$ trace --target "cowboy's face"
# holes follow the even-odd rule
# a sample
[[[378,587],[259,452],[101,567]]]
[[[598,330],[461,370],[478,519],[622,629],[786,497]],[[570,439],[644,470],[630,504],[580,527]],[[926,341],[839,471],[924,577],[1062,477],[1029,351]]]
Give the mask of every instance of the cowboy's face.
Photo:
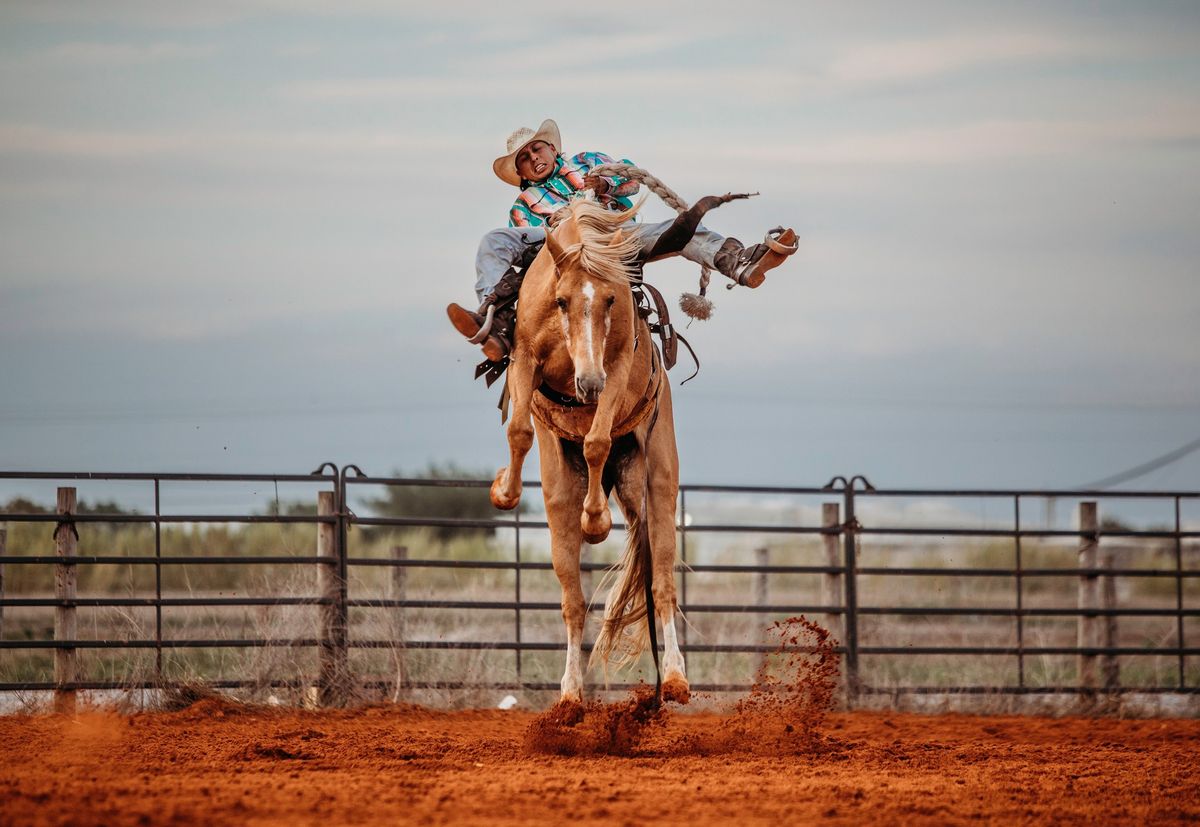
[[[519,177],[527,181],[538,182],[545,180],[553,173],[555,166],[556,149],[552,144],[539,140],[534,140],[520,150],[515,158],[515,164]]]

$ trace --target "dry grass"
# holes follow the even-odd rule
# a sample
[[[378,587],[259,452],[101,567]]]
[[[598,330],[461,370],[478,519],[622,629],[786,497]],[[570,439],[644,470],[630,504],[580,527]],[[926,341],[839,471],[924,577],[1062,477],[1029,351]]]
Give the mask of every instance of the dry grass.
[[[545,609],[510,610],[395,608],[382,605],[385,600],[513,601],[518,593],[518,575],[509,569],[351,567],[349,595],[368,604],[350,608],[350,640],[379,642],[379,648],[351,648],[351,673],[372,683],[362,697],[414,701],[441,706],[493,705],[505,691],[457,689],[459,683],[558,683],[562,668],[559,586],[551,570],[522,571],[519,588],[521,601],[550,604]],[[299,705],[308,702],[319,658],[315,647],[202,648],[163,648],[161,669],[155,649],[79,650],[79,677],[133,686],[160,682],[197,688],[233,678],[252,682],[238,694],[249,700]],[[163,595],[169,597],[314,597],[317,589],[315,566],[288,564],[287,558],[316,554],[315,529],[308,524],[163,528],[165,555],[278,555],[281,562],[263,565],[180,565],[163,567]],[[288,641],[320,638],[317,605],[243,607],[164,607],[162,638],[225,641],[248,638]],[[865,614],[859,618],[860,646],[1015,646],[1016,619],[986,615],[908,616]],[[1013,607],[1016,603],[1015,579],[1008,577],[963,577],[937,574],[918,577],[863,575],[858,581],[860,606]],[[885,690],[917,685],[1012,686],[1019,680],[1016,656],[863,655],[862,680]],[[443,540],[423,530],[351,531],[350,557],[386,559],[402,544],[411,559],[501,561],[515,559],[512,531]],[[1016,553],[1011,541],[913,542],[871,537],[859,544],[861,567],[1012,567]],[[688,562],[754,565],[764,548],[769,564],[825,564],[823,541],[812,535],[689,534]],[[687,643],[765,644],[773,613],[751,612],[692,612],[682,634]],[[156,617],[152,607],[79,608],[80,638],[153,641]],[[764,595],[760,575],[694,572],[687,575],[687,602],[753,608]],[[79,566],[79,597],[146,597],[155,594],[152,565]],[[81,525],[80,554],[148,555],[154,553],[153,533],[141,525],[121,528]],[[690,654],[688,671],[694,683],[748,683],[762,659],[757,654]],[[766,579],[764,600],[771,605],[816,605],[824,602],[824,575],[780,574]],[[1119,605],[1174,609],[1176,597],[1173,579],[1126,577],[1117,579]],[[1073,608],[1077,598],[1077,577],[1025,577],[1021,591],[1025,606]],[[1121,618],[1118,645],[1165,648],[1175,645],[1174,618]],[[52,680],[52,656],[48,650],[8,650],[0,664],[0,682]],[[1178,678],[1178,658],[1165,655],[1121,659],[1122,685],[1170,684]],[[1027,686],[1057,686],[1076,682],[1076,657],[1029,654],[1022,661]],[[6,639],[50,639],[53,635],[53,608],[7,608],[4,629]],[[1121,568],[1168,568],[1174,566],[1174,547],[1162,541],[1123,542],[1116,553]],[[1026,647],[1075,645],[1075,618],[1027,618],[1023,630]],[[53,596],[53,566],[15,565],[6,570],[7,596]],[[1024,543],[1021,560],[1026,568],[1071,568],[1078,564],[1072,543]],[[554,651],[450,650],[406,648],[405,641],[487,642],[516,640],[556,644]],[[15,524],[9,528],[8,554],[46,554],[45,526]],[[519,557],[526,562],[550,562],[545,530],[524,528]],[[607,564],[617,559],[621,538],[615,535],[605,545],[585,550],[585,561]],[[1184,607],[1200,605],[1200,579],[1185,580]],[[1184,548],[1185,568],[1200,568],[1200,543]],[[1185,678],[1192,685],[1200,681],[1200,659],[1188,659]],[[1200,624],[1188,618],[1184,634],[1195,640]],[[632,678],[651,675],[647,657]],[[836,634],[840,632],[836,616],[824,617]],[[586,635],[594,636],[598,618],[593,616]]]

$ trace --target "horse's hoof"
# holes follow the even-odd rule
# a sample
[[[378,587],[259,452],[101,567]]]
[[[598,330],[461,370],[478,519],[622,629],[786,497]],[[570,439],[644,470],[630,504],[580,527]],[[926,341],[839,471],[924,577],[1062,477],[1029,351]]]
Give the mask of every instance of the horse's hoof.
[[[664,701],[669,701],[681,704],[687,704],[690,698],[690,687],[685,677],[673,676],[664,681],[662,685],[662,697]]]
[[[563,697],[545,714],[559,726],[573,727],[582,722],[585,716],[585,709],[580,699]]]
[[[494,507],[503,510],[511,510],[517,507],[520,501],[521,491],[519,487],[514,495],[510,495],[505,491],[504,478],[506,474],[506,469],[501,469],[497,474],[490,488],[490,500]]]
[[[585,511],[581,514],[581,528],[585,541],[591,544],[597,544],[607,539],[612,527],[612,518],[609,510],[605,508],[593,517]]]
[[[592,545],[597,545],[604,542],[608,537],[610,532],[607,531],[600,534],[591,535],[584,531],[582,538],[583,542]]]

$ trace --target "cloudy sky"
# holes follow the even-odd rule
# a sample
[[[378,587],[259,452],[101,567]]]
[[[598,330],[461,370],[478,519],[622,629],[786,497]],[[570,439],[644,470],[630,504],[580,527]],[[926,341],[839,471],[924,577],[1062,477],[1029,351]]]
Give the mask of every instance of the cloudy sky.
[[[478,237],[503,222],[515,192],[489,170],[511,130],[555,117],[570,151],[598,150],[635,160],[689,199],[733,189],[762,193],[710,215],[711,227],[751,242],[776,223],[797,227],[802,250],[758,291],[716,289],[717,315],[686,330],[704,367],[675,397],[684,481],[819,485],[835,474],[863,473],[884,486],[1075,486],[1110,475],[1200,438],[1200,8],[1194,2],[862,3],[741,2],[547,4],[146,0],[142,2],[6,2],[0,9],[0,469],[305,472],[327,459],[381,474],[438,460],[491,470],[507,457],[493,392],[470,380],[475,354],[445,323],[444,305],[471,300]],[[1200,488],[1200,453],[1130,483],[1135,488]],[[672,260],[647,272],[670,295],[695,288],[696,267]]]

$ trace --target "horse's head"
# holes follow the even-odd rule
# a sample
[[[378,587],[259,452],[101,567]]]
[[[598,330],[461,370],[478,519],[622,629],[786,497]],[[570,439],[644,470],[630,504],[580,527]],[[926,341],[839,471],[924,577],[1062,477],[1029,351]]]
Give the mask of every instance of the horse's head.
[[[621,229],[621,224],[631,219],[637,208],[621,213],[614,213],[588,201],[576,201],[569,208],[569,214],[546,239],[546,248],[553,260],[556,271],[555,300],[567,350],[574,368],[575,396],[583,403],[596,403],[605,386],[607,371],[626,347],[631,354],[635,311],[630,285],[632,263],[641,246],[637,238]]]

